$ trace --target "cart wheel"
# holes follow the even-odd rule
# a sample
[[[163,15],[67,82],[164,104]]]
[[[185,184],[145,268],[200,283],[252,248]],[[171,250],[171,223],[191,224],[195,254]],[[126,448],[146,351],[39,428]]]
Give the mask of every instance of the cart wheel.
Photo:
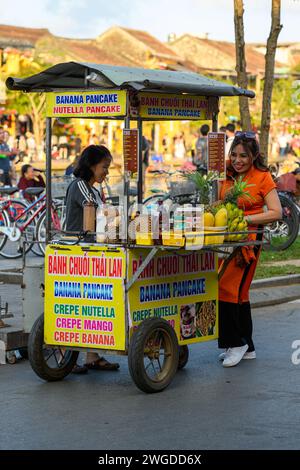
[[[133,334],[129,348],[128,356],[129,370],[132,378],[138,388],[147,393],[155,393],[164,390],[171,382],[177,370],[178,365],[179,351],[176,333],[172,327],[164,319],[156,318],[150,318],[141,323]]]
[[[35,373],[41,378],[47,381],[57,381],[61,380],[71,372],[76,362],[79,353],[76,351],[68,350],[58,347],[54,348],[46,347],[44,340],[44,317],[42,314],[35,322],[30,333],[28,343],[28,355],[31,366]]]
[[[179,347],[179,355],[178,370],[179,370],[183,369],[186,365],[188,361],[189,357],[189,350],[187,345],[182,345],[180,346]]]

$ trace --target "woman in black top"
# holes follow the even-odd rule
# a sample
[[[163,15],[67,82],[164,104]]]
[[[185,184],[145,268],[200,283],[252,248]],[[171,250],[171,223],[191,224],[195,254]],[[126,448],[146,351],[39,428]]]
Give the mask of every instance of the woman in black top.
[[[71,182],[68,188],[66,198],[66,231],[81,232],[83,229],[83,207],[88,202],[92,202],[99,205],[103,202],[101,194],[93,187],[94,183],[102,183],[108,174],[110,165],[112,160],[112,156],[106,147],[97,145],[89,145],[82,153],[74,172],[75,180]],[[73,373],[86,373],[88,369],[105,370],[118,370],[119,364],[109,362],[104,358],[95,353],[87,353],[87,363],[82,367],[75,365]]]
[[[76,178],[71,182],[67,190],[66,199],[66,231],[82,232],[83,228],[83,210],[85,203],[92,202],[97,205],[101,204],[102,196],[97,189],[93,187],[94,183],[102,183],[108,174],[110,165],[112,160],[112,156],[106,147],[97,145],[90,145],[82,153],[75,169],[73,173]]]

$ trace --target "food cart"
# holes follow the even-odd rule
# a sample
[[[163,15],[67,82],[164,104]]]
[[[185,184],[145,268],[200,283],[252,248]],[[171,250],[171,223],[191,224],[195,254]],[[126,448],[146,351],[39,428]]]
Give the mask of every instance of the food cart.
[[[45,260],[45,314],[37,319],[29,336],[29,356],[32,367],[39,377],[48,381],[61,380],[71,372],[80,351],[92,351],[107,354],[127,355],[130,373],[137,387],[148,393],[159,392],[169,385],[178,369],[184,367],[188,360],[188,345],[218,338],[218,265],[217,252],[224,244],[206,245],[191,243],[189,247],[164,244],[146,245],[132,241],[128,235],[129,221],[128,217],[129,183],[133,173],[137,173],[138,203],[143,202],[142,133],[143,121],[176,120],[212,120],[212,131],[217,131],[220,96],[254,96],[253,92],[206,78],[194,73],[150,70],[71,62],[56,65],[38,74],[21,80],[10,78],[6,82],[9,89],[47,94],[46,115],[46,144],[47,246]],[[127,147],[124,165],[124,199],[125,237],[116,243],[88,243],[79,238],[72,245],[63,238],[53,240],[51,230],[51,138],[52,120],[57,117],[116,119],[124,121],[124,142]],[[132,122],[136,122],[136,129],[132,129]]]

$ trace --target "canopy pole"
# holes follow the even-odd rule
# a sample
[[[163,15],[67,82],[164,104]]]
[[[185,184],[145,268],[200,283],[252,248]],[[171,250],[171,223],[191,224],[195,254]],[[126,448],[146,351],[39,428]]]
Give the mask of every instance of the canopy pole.
[[[218,200],[218,181],[216,180],[215,179],[212,183],[212,202],[214,202]],[[212,131],[214,132],[218,132],[218,112],[214,112],[212,116]]]
[[[52,128],[52,118],[47,116],[46,121],[46,244],[48,244],[51,238],[51,207],[52,203],[51,190],[51,176],[52,170],[51,166],[52,162],[51,155]]]
[[[124,215],[124,219],[125,225],[124,223],[125,233],[125,240],[127,244],[128,242],[128,234],[129,216],[128,212],[129,208],[129,198],[130,178],[129,173],[126,169],[124,164]],[[124,130],[126,129],[130,129],[130,117],[131,116],[127,115],[124,120]],[[123,146],[124,144],[124,136],[123,138]],[[127,106],[127,109],[129,109],[129,106]],[[123,159],[124,161],[124,156]]]
[[[138,121],[138,174],[138,182],[137,186],[138,192],[138,204],[142,204],[143,200],[144,177],[143,164],[143,153],[142,149],[143,137],[143,122],[141,118],[139,118]]]

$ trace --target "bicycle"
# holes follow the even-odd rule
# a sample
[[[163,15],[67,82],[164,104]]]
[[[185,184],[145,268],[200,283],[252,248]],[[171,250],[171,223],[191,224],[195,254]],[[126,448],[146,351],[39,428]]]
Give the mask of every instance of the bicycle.
[[[37,198],[32,204],[27,206],[15,216],[8,210],[11,204],[11,200],[0,203],[0,236],[0,254],[4,257],[10,259],[16,259],[23,256],[23,252],[28,253],[33,246],[34,240],[38,240],[38,246],[44,255],[44,239],[38,238],[41,234],[41,219],[45,220],[46,212],[46,196],[45,194]],[[53,226],[56,231],[61,229],[60,215],[64,212],[64,207],[60,201],[52,200],[51,215]],[[44,188],[29,188],[23,191],[32,196],[39,196],[44,190]],[[28,226],[31,229],[28,231]]]
[[[20,222],[25,223],[28,216],[28,212],[24,212],[28,206],[28,202],[26,200],[12,197],[15,194],[20,191],[18,187],[0,187],[0,227],[6,227],[8,223],[16,218],[19,218]],[[5,242],[5,236],[4,232],[0,231],[0,250],[4,246]],[[27,235],[31,234],[33,238],[34,228],[30,225],[27,232]],[[4,208],[8,216],[7,218],[3,212]],[[32,221],[33,226],[35,221]]]

